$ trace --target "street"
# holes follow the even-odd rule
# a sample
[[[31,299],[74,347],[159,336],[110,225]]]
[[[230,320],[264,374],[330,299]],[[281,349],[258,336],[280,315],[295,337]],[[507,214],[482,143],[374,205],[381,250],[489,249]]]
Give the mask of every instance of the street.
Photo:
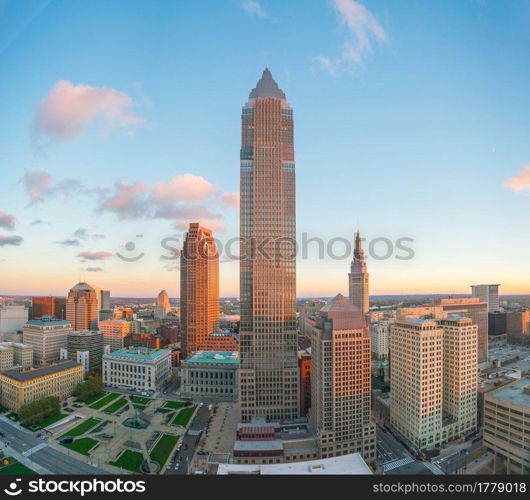
[[[384,431],[381,427],[377,426],[377,459],[382,464],[401,458],[409,457],[409,455],[406,449],[391,435],[389,431]]]
[[[204,405],[198,409],[197,413],[183,439],[181,447],[179,451],[175,453],[177,460],[169,464],[165,474],[188,474],[188,467],[193,457],[198,442],[200,438],[199,431],[202,432],[206,429],[211,413],[207,405]],[[176,463],[180,464],[179,469],[176,471],[174,467]]]
[[[28,432],[22,431],[6,420],[0,418],[0,431],[5,435],[0,437],[0,441],[5,442],[10,448],[27,457],[26,465],[31,468],[33,462],[53,474],[105,474],[105,472],[90,465],[86,464],[52,448],[44,441],[38,439]]]

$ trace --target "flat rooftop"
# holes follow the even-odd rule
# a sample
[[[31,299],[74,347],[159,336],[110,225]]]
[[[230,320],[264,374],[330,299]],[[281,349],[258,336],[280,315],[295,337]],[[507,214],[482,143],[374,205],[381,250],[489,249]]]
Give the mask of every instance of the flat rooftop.
[[[217,475],[243,474],[258,475],[369,475],[373,474],[359,453],[352,454],[329,458],[307,461],[278,464],[257,464],[253,465],[241,464],[219,464]]]
[[[39,378],[44,376],[49,375],[82,365],[72,360],[67,360],[43,367],[21,372],[17,370],[6,370],[2,374],[14,380],[23,382]]]
[[[530,378],[523,378],[512,384],[504,386],[490,393],[490,397],[494,397],[512,404],[515,404],[528,407],[530,410]],[[529,389],[527,394],[524,390],[527,386]]]
[[[157,349],[145,347],[137,346],[132,346],[134,347],[123,348],[104,355],[104,358],[108,358],[110,357],[114,358],[127,359],[139,361],[145,361],[154,360],[170,351],[166,349]]]
[[[203,363],[214,364],[237,365],[239,364],[239,351],[197,351],[189,358],[184,363]]]
[[[38,326],[48,326],[65,325],[69,325],[70,323],[69,321],[56,318],[52,316],[44,316],[40,319],[36,319],[28,320],[26,324]]]

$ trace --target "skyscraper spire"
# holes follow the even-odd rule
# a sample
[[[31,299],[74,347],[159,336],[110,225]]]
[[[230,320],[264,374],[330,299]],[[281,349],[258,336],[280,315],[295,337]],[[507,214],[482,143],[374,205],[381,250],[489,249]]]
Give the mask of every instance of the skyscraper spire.
[[[355,236],[355,246],[353,254],[353,259],[351,263],[351,269],[348,276],[349,280],[349,288],[350,302],[361,310],[364,315],[369,312],[369,277],[365,260],[364,251],[362,247],[362,240],[358,229]]]

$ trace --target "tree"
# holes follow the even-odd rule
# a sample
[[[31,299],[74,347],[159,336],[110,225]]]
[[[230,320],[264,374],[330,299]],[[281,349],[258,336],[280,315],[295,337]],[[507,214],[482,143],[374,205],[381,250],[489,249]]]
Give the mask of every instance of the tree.
[[[102,391],[103,383],[101,376],[89,376],[85,382],[78,384],[74,392],[75,396],[82,401],[86,401],[90,397],[98,394]]]
[[[49,396],[25,405],[21,406],[18,411],[18,415],[21,422],[26,425],[39,425],[47,418],[51,417],[60,413],[60,399],[56,396]]]

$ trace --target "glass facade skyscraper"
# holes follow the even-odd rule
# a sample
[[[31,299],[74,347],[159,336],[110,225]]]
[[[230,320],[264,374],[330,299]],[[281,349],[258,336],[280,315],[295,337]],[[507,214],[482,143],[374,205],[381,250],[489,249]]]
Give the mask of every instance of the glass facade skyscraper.
[[[293,131],[293,112],[284,94],[272,77],[267,67],[242,110],[241,176],[240,234],[241,238],[240,287],[241,305],[240,347],[241,351],[240,384],[241,418],[244,423],[254,417],[264,417],[270,420],[290,419],[299,415],[296,315],[296,242],[295,193],[295,165]]]

